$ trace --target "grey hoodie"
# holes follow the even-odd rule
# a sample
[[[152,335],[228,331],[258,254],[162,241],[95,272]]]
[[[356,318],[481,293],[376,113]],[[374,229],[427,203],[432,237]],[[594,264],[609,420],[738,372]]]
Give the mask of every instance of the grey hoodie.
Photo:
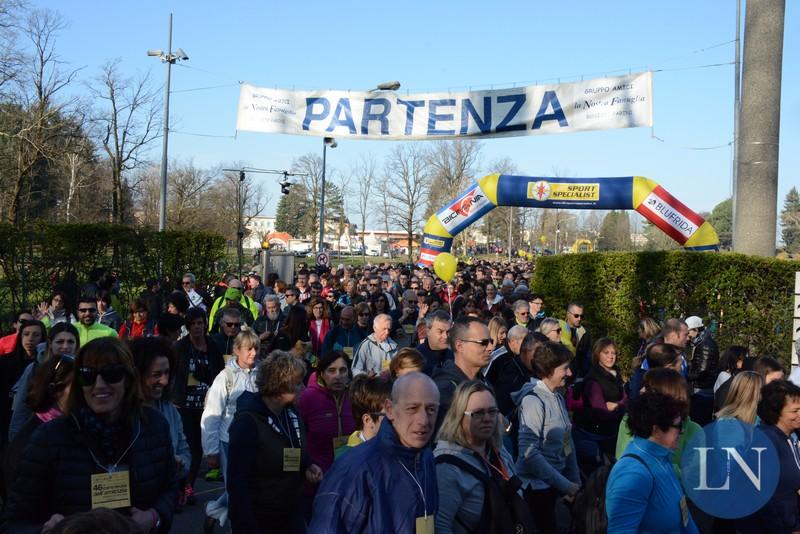
[[[563,494],[574,493],[580,483],[580,479],[574,445],[571,436],[571,425],[564,400],[560,393],[551,391],[542,381],[533,378],[519,390],[511,394],[514,404],[520,407],[519,416],[518,458],[516,464],[517,474],[523,482],[523,486],[538,490],[551,487]]]
[[[437,463],[436,471],[439,494],[439,505],[435,520],[435,530],[437,534],[468,534],[475,531],[479,523],[484,502],[484,486],[478,479],[454,465],[445,463]],[[451,442],[439,440],[434,451],[435,457],[445,454],[456,456],[488,474],[488,468],[475,455],[472,450]],[[510,476],[514,474],[513,460],[508,452],[503,448],[500,452],[500,456]],[[468,531],[464,526],[470,527]]]

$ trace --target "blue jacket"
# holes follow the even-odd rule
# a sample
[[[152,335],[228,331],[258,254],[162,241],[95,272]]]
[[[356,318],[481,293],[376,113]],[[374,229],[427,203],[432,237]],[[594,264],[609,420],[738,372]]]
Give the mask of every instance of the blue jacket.
[[[415,534],[416,517],[435,516],[438,509],[438,493],[433,453],[428,447],[421,450],[404,447],[400,442],[389,420],[385,418],[376,437],[354,448],[336,460],[331,470],[326,473],[315,499],[312,520],[309,530],[309,534],[352,533],[380,533]]]
[[[800,460],[800,449],[795,435],[787,436],[777,426],[761,424],[759,428],[769,437],[777,453],[780,467],[780,476],[776,490],[766,505],[754,514],[736,521],[736,529],[744,534],[777,533],[786,533],[800,530],[800,513],[798,509],[797,493],[800,488],[800,469],[797,464]]]
[[[643,464],[634,458],[622,457],[612,468],[607,484],[606,495],[606,510],[608,518],[608,531],[617,534],[642,532],[696,534],[698,530],[690,514],[686,526],[682,524],[681,500],[684,496],[681,484],[672,467],[669,449],[643,438],[635,437],[626,450],[626,454],[630,453],[640,457],[647,465]]]
[[[347,330],[340,325],[338,325],[329,330],[323,342],[322,354],[335,350],[341,351],[346,347],[351,347],[352,351],[350,355],[354,354],[355,350],[364,338],[363,332],[354,325],[350,330]]]

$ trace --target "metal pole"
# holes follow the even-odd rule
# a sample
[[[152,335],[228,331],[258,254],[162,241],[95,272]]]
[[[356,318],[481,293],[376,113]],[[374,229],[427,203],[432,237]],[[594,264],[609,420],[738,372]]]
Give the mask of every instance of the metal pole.
[[[319,236],[318,251],[321,252],[324,250],[323,244],[324,240],[325,222],[325,215],[324,211],[325,203],[326,170],[326,154],[327,144],[324,137],[323,140],[323,156],[322,179],[320,201],[320,209],[319,222],[320,226],[319,231]]]
[[[243,241],[244,233],[243,224],[242,185],[246,174],[241,170],[239,176],[239,181],[237,185],[237,197],[238,219],[237,241],[238,245],[237,247],[238,257],[238,268],[239,278],[241,279],[242,275],[243,257]]]
[[[172,60],[172,13],[170,13],[168,27],[168,49],[166,59],[166,77],[164,99],[164,122],[162,146],[162,156],[161,169],[160,192],[159,232],[164,232],[166,223],[167,184],[168,150],[169,119],[170,77]]]

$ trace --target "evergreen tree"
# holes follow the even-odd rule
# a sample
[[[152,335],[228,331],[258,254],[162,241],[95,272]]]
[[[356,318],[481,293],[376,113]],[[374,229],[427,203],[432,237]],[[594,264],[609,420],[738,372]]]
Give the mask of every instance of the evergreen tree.
[[[794,254],[800,252],[800,195],[795,187],[792,187],[786,196],[784,203],[784,207],[781,213],[782,237],[786,252],[790,254]]]
[[[302,184],[293,184],[288,195],[282,195],[277,207],[276,216],[276,231],[288,233],[293,238],[305,238],[307,233],[306,215],[308,202],[306,198],[306,191]]]
[[[708,222],[713,226],[716,231],[719,238],[721,248],[730,249],[732,246],[732,198],[729,198],[716,205],[713,209],[711,214],[708,218]]]
[[[628,214],[623,211],[610,211],[604,218],[602,223],[598,240],[598,250],[628,250],[631,248],[630,225]]]

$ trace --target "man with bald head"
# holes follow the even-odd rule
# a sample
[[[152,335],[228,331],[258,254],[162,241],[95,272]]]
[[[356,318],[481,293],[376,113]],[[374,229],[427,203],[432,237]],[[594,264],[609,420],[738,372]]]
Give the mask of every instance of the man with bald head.
[[[384,404],[385,417],[376,437],[350,450],[338,459],[326,474],[316,495],[309,533],[391,532],[401,534],[413,534],[421,532],[434,532],[434,518],[438,508],[438,494],[434,459],[428,444],[433,435],[434,425],[439,407],[439,392],[433,381],[423,373],[415,372],[400,377],[394,384],[391,396]]]

